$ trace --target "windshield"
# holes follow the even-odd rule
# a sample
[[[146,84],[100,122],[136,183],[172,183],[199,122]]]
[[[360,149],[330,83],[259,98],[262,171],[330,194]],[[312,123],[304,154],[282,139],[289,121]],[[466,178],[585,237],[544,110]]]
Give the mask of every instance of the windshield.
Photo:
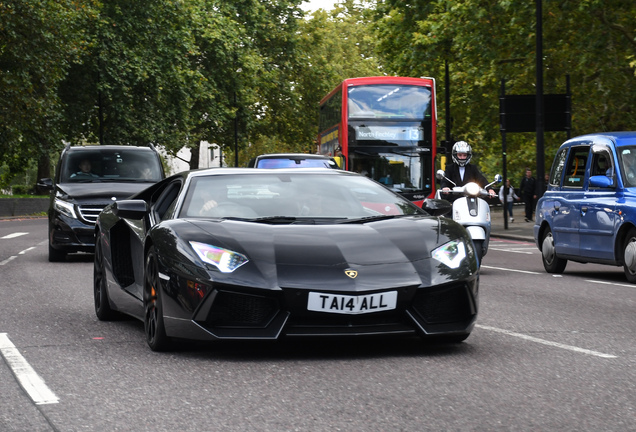
[[[60,168],[60,183],[100,181],[99,182],[119,181],[132,182],[155,182],[161,180],[162,172],[159,159],[152,150],[126,149],[100,149],[98,145],[95,148],[69,151]]]
[[[626,187],[636,187],[636,146],[627,146],[617,148],[621,165],[621,170],[623,174],[623,181]]]
[[[418,120],[431,116],[431,92],[429,87],[392,84],[383,84],[381,85],[369,85],[353,86],[348,89],[348,112],[349,118],[388,118]]]
[[[398,192],[413,192],[423,190],[422,165],[422,155],[418,152],[397,152],[375,153],[368,153],[356,151],[351,156],[351,164],[352,170],[373,179]]]
[[[425,214],[422,210],[407,200],[365,177],[352,175],[321,175],[317,173],[277,174],[273,170],[271,174],[245,175],[236,174],[228,175],[212,175],[193,178],[188,189],[179,217],[231,217],[249,219],[285,217],[291,220],[328,218],[333,219],[358,219],[372,216]]]
[[[257,161],[257,168],[275,169],[284,168],[338,168],[335,162],[327,158],[262,158]]]

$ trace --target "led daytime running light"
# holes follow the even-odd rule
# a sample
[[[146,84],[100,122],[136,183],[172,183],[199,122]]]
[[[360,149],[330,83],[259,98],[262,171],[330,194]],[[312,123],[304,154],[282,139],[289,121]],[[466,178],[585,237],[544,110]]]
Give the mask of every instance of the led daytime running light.
[[[213,265],[219,269],[222,273],[230,273],[232,272],[249,261],[249,260],[245,255],[226,249],[217,247],[210,245],[192,241],[188,242],[201,259],[205,262]]]
[[[431,254],[432,258],[440,262],[450,268],[454,269],[458,268],[463,260],[466,256],[465,244],[461,241],[453,240],[433,250]]]

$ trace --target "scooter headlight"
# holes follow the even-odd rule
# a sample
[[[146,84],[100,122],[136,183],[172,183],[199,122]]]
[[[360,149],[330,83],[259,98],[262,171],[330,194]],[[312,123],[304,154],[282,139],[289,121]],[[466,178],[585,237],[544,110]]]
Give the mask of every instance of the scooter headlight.
[[[481,189],[481,187],[476,183],[471,182],[465,185],[466,192],[472,196],[479,196]]]

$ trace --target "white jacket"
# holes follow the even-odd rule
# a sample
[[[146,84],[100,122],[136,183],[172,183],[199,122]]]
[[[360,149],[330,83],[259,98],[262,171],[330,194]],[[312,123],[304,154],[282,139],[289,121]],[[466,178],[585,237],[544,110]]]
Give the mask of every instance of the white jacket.
[[[510,189],[509,193],[507,196],[507,201],[512,203],[515,199],[519,200],[519,198],[516,194],[513,187],[512,186],[508,189]],[[504,187],[503,185],[500,189],[499,194],[499,198],[502,203],[504,202],[504,198],[503,193],[504,195]]]

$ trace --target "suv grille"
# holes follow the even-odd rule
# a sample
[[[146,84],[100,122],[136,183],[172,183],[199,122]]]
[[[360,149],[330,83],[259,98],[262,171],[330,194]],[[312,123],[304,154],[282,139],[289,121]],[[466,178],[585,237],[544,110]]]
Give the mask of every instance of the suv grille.
[[[95,224],[99,214],[103,209],[107,205],[90,204],[92,205],[83,205],[79,206],[79,211],[81,218],[90,223]]]

